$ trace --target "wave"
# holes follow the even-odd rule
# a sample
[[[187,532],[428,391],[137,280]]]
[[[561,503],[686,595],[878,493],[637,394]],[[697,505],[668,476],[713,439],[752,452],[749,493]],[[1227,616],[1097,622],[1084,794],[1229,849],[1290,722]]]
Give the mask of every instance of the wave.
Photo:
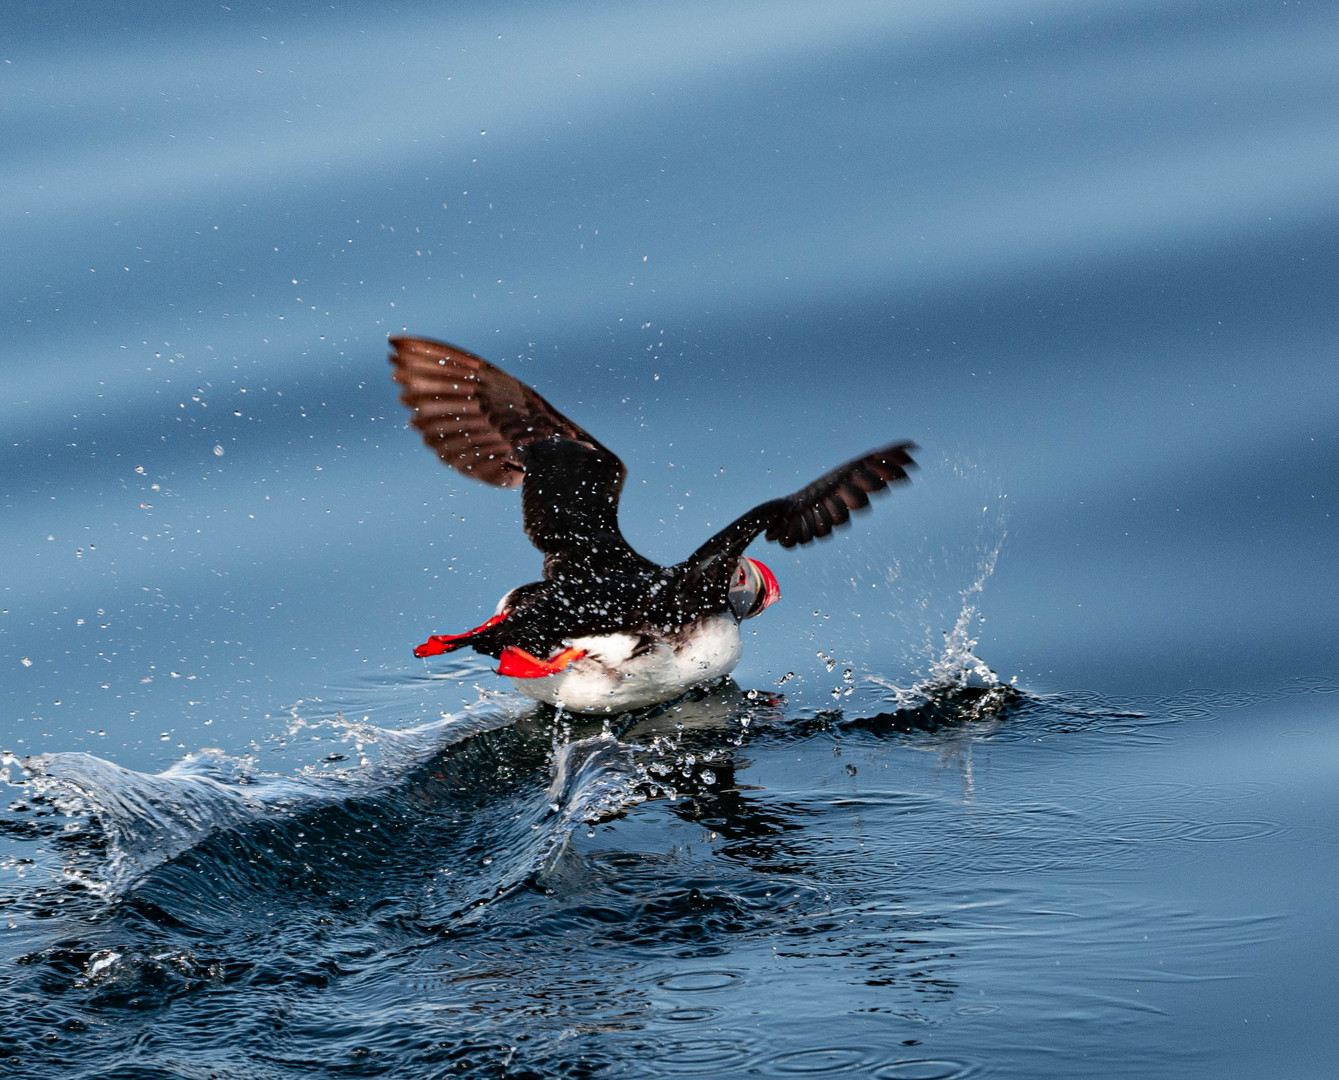
[[[218,834],[263,821],[298,817],[324,807],[370,798],[391,789],[414,768],[476,735],[515,722],[519,711],[490,699],[456,714],[409,729],[387,729],[336,718],[309,723],[298,719],[292,727],[331,726],[356,745],[359,761],[352,768],[330,771],[309,767],[289,776],[258,771],[254,759],[207,748],[191,754],[159,773],[139,772],[84,752],[47,753],[24,758],[7,755],[3,764],[17,766],[32,799],[53,804],[64,816],[95,821],[105,840],[105,858],[92,869],[68,865],[65,876],[108,898],[124,894],[150,872]],[[374,744],[375,757],[366,752]]]

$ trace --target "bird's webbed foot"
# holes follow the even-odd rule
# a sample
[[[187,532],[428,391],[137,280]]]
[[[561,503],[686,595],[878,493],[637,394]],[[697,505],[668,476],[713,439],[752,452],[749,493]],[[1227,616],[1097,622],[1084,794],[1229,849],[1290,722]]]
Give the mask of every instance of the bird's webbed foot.
[[[569,665],[585,656],[587,651],[569,647],[564,649],[548,660],[544,660],[520,648],[512,646],[504,649],[500,658],[499,666],[496,670],[498,674],[515,678],[539,678],[559,673]]]
[[[446,653],[471,644],[471,640],[504,620],[507,616],[505,612],[495,615],[479,626],[459,634],[451,635],[439,634],[430,636],[428,640],[414,648],[414,655],[419,658]]]

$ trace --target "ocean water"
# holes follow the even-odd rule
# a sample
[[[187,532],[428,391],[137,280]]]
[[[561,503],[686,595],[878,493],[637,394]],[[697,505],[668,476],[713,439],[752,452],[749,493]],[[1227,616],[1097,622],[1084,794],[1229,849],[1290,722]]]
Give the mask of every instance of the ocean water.
[[[876,1078],[1333,1076],[1339,812],[1339,8],[1330,3],[974,3],[222,5],[148,12],[125,4],[10,5],[0,46],[0,327],[0,544],[0,1076],[56,1078],[867,1076]],[[473,655],[414,660],[414,643],[481,623],[507,589],[539,575],[514,496],[449,474],[408,429],[384,360],[386,335],[407,332],[447,339],[499,362],[623,457],[623,528],[644,555],[672,563],[742,511],[878,444],[914,438],[920,470],[836,537],[798,551],[757,543],[784,599],[745,627],[745,656],[731,681],[636,714],[589,720],[533,705]]]

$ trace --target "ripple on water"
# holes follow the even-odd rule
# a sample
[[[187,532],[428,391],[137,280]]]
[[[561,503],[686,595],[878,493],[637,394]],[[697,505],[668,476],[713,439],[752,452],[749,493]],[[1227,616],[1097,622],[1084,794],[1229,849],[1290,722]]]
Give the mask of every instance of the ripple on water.
[[[741,1066],[749,1056],[748,1042],[743,1036],[682,1040],[670,1043],[662,1049],[657,1058],[657,1064],[669,1071],[680,1073],[706,1073],[710,1075],[720,1075],[719,1070]]]
[[[848,1072],[869,1066],[870,1056],[862,1049],[847,1047],[830,1047],[783,1053],[769,1059],[763,1064],[766,1071],[788,1075],[821,1075]]]
[[[1239,820],[1235,821],[1205,822],[1192,826],[1184,838],[1189,841],[1204,843],[1217,843],[1253,840],[1277,834],[1283,830],[1279,823],[1260,820]]]
[[[1266,695],[1249,691],[1226,691],[1207,688],[1192,688],[1156,699],[1154,704],[1160,711],[1179,719],[1202,719],[1224,711],[1244,708],[1259,703]]]
[[[1194,822],[1178,818],[1146,817],[1113,822],[1106,827],[1106,840],[1113,843],[1124,844],[1150,843],[1183,840],[1194,827]]]
[[[976,1004],[961,1006],[954,1010],[956,1014],[964,1016],[982,1016],[991,1015],[1000,1011],[1000,1006],[992,1004]]]
[[[1279,688],[1279,692],[1292,695],[1339,692],[1339,684],[1332,680],[1318,676],[1301,676],[1288,682]]]
[[[696,1023],[709,1021],[720,1015],[720,1010],[707,1007],[700,1008],[681,1008],[672,1010],[663,1016],[666,1020],[678,1023]]]
[[[873,1071],[872,1076],[878,1080],[961,1080],[971,1075],[975,1071],[969,1064],[951,1059],[905,1059],[881,1066]]]
[[[683,972],[657,980],[655,985],[660,988],[674,992],[692,992],[715,991],[738,985],[743,985],[744,980],[742,975],[733,972],[705,970],[701,971]]]
[[[1284,785],[1279,781],[1254,779],[1204,783],[1175,780],[1141,780],[1115,784],[1104,789],[1105,801],[1129,800],[1141,803],[1158,802],[1182,805],[1193,802],[1238,802],[1245,799],[1261,797],[1280,790]]]
[[[1107,839],[1115,843],[1142,843],[1176,841],[1207,843],[1220,843],[1253,840],[1276,834],[1283,828],[1279,823],[1264,820],[1192,821],[1187,819],[1150,817],[1115,823],[1107,831]]]

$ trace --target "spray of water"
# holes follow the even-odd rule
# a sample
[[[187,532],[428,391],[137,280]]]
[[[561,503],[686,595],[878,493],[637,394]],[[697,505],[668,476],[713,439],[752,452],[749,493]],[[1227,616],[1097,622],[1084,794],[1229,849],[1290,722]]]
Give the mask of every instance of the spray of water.
[[[193,753],[159,773],[138,772],[83,752],[41,754],[24,758],[8,755],[0,765],[19,774],[9,781],[22,783],[31,798],[54,806],[65,818],[94,820],[106,840],[106,856],[92,869],[72,864],[63,869],[64,877],[108,898],[121,895],[149,872],[220,832],[284,814],[302,813],[357,797],[374,796],[395,786],[408,772],[452,746],[481,733],[516,722],[521,703],[505,705],[491,697],[467,709],[412,728],[393,730],[337,717],[311,721],[295,716],[288,729],[290,735],[326,727],[355,746],[355,763],[348,768],[332,770],[309,766],[290,776],[257,770],[255,759],[208,749]]]
[[[908,581],[906,564],[898,563],[889,568],[887,580],[902,596],[904,609],[915,612],[923,622],[925,643],[919,654],[912,657],[910,684],[905,686],[878,674],[867,675],[864,681],[885,691],[888,700],[900,709],[913,709],[948,699],[959,699],[967,720],[993,715],[1016,693],[1015,680],[1005,681],[976,653],[983,616],[980,605],[985,586],[994,573],[1007,536],[1003,493],[996,493],[981,509],[971,545],[971,579],[967,586],[956,591],[951,629],[933,630],[936,589],[923,584],[916,592]],[[978,486],[984,482],[978,471],[956,463],[952,466],[953,474]],[[935,560],[925,555],[917,563],[934,569]],[[950,561],[945,554],[940,561]]]

